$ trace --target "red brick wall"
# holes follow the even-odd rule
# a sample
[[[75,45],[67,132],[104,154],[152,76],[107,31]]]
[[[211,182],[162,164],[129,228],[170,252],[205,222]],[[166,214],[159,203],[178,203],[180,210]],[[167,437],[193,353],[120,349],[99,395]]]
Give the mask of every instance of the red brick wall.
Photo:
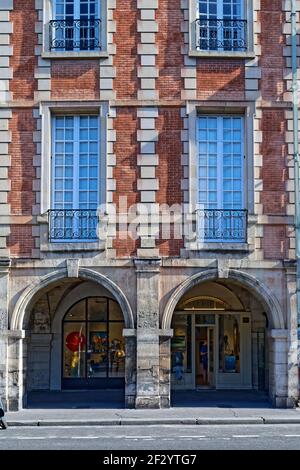
[[[33,191],[33,181],[35,177],[35,171],[33,165],[33,158],[36,153],[36,149],[33,140],[33,133],[36,129],[36,121],[33,117],[33,108],[15,108],[9,123],[9,128],[12,134],[12,140],[9,146],[9,153],[11,157],[11,166],[9,170],[9,178],[11,182],[11,189],[8,196],[8,201],[11,208],[11,215],[32,215],[32,208],[35,203],[35,195]],[[34,100],[34,93],[37,88],[37,81],[34,77],[35,68],[37,64],[37,59],[35,55],[35,47],[37,43],[37,35],[35,31],[35,24],[38,18],[35,8],[35,0],[28,0],[24,9],[24,0],[14,0],[14,7],[10,14],[10,20],[13,24],[13,32],[11,36],[11,43],[14,55],[10,57],[10,66],[13,71],[13,77],[10,81],[10,90],[13,100],[30,101]],[[7,240],[7,244],[10,249],[11,256],[24,257],[31,257],[31,251],[34,246],[31,225],[10,225],[11,233]]]
[[[282,0],[261,0],[261,10],[259,16],[262,26],[260,37],[261,53],[260,65],[262,68],[262,78],[260,81],[260,85],[263,99],[276,100],[282,100],[284,89],[283,75],[285,68],[285,58],[283,55],[284,37],[282,33],[285,20],[285,14],[282,10]]]
[[[30,258],[32,253],[32,249],[34,248],[34,240],[32,236],[32,225],[11,225],[11,232],[8,238],[8,246],[10,249],[10,255],[13,257]]]
[[[10,147],[12,165],[9,172],[11,183],[9,201],[13,215],[30,215],[36,202],[32,187],[36,175],[33,165],[33,158],[36,152],[33,136],[36,125],[32,108],[16,108],[10,121],[12,140]],[[286,190],[286,155],[284,111],[271,109],[263,110],[261,153],[264,159],[261,174],[263,181],[262,201],[264,214],[286,214],[287,195]],[[14,100],[33,100],[38,81],[34,79],[34,70],[37,65],[35,50],[38,36],[35,32],[35,24],[38,19],[35,9],[35,0],[14,0],[14,9],[9,13],[14,26],[11,42],[14,48],[14,56],[10,58],[10,65],[13,71],[13,78],[10,82],[10,89]],[[157,85],[161,99],[180,99],[183,82],[181,71],[183,64],[181,23],[183,16],[179,0],[160,0],[156,16],[159,26],[157,41],[159,52],[157,63],[159,70]],[[282,0],[261,0],[261,11],[259,15],[263,27],[260,35],[262,79],[260,83],[263,100],[283,101],[285,60],[283,56],[284,38],[282,31],[285,15],[282,11]],[[183,193],[181,189],[182,169],[181,163],[182,145],[181,139],[182,121],[179,107],[160,108],[157,124],[160,133],[157,148],[159,163],[156,173],[160,187],[157,193],[157,202],[171,205],[183,202]],[[138,15],[137,0],[117,0],[117,8],[114,12],[117,30],[113,35],[117,53],[113,58],[116,74],[114,85],[118,99],[136,99],[139,86],[137,75],[139,63],[137,48],[140,38],[137,28]],[[130,107],[126,108],[118,107],[115,122],[117,141],[114,146],[117,162],[114,172],[117,188],[114,198],[118,208],[118,196],[127,196],[129,205],[139,202],[137,155],[139,151],[137,140],[138,121],[136,108]],[[197,98],[203,100],[215,100],[232,101],[245,99],[245,74],[244,61],[239,59],[213,59],[204,58],[197,61]],[[99,60],[51,60],[51,95],[53,99],[98,100],[100,96],[99,89]],[[30,256],[33,243],[30,226],[13,225],[8,241],[13,256]],[[263,244],[266,258],[286,256],[285,228],[280,226],[265,227],[265,237]],[[117,238],[114,243],[118,256],[134,256],[139,243],[130,239],[123,240]],[[161,255],[179,255],[183,240],[161,240],[157,242]]]
[[[33,116],[33,111],[30,107],[29,109],[18,109],[14,110],[10,122],[10,129],[12,133],[12,141],[9,145],[9,152],[11,156],[11,165],[9,169],[9,177],[11,181],[11,189],[8,200],[11,206],[11,214],[28,215],[32,214],[32,206],[34,203],[34,194],[32,190],[33,180],[35,177],[35,171],[33,165],[33,158],[36,152],[35,145],[33,142],[33,133],[37,124]]]
[[[283,109],[263,110],[261,123],[262,137],[261,151],[263,158],[262,178],[263,182],[262,202],[264,214],[286,214],[286,207],[288,196],[286,191],[287,171],[286,165],[287,147],[285,141],[286,123]],[[262,26],[260,37],[261,51],[260,65],[262,70],[262,78],[259,83],[263,100],[277,101],[283,101],[284,85],[283,77],[285,66],[285,59],[283,55],[284,37],[282,33],[285,14],[282,10],[282,0],[261,0],[261,10],[259,14]],[[287,255],[287,235],[285,226],[265,226],[263,242],[264,255],[265,259],[284,259]]]
[[[243,60],[219,59],[204,59],[197,62],[197,99],[228,100],[242,100],[246,97],[244,91],[245,85],[245,69]]]
[[[68,99],[73,100],[84,99],[88,100],[99,99],[99,61],[95,60],[58,60],[52,61],[51,72],[51,97],[54,99]]]
[[[114,65],[116,68],[116,78],[114,81],[114,88],[116,91],[117,99],[133,99],[137,98],[137,91],[139,87],[139,81],[137,77],[137,68],[139,64],[137,52],[137,45],[140,41],[140,35],[137,31],[138,10],[137,9],[137,0],[118,0],[117,4],[117,8],[114,12],[114,18],[116,22],[116,32],[114,35],[114,40],[117,49],[117,53],[114,58]]]
[[[182,150],[181,131],[183,127],[180,107],[169,107],[160,109],[157,121],[157,128],[159,131],[159,139],[157,145],[157,152],[159,156],[159,165],[156,171],[156,175],[159,181],[159,190],[157,194],[157,202],[160,204],[169,204],[167,205],[180,204],[183,202],[183,192],[181,189],[181,180],[183,176],[181,161]],[[166,240],[162,239],[158,240],[157,244],[160,250],[160,254],[164,256],[180,256],[180,247],[183,247],[183,240],[174,240],[172,236],[170,240]]]
[[[159,97],[162,99],[180,99],[183,82],[181,78],[181,69],[183,65],[183,57],[181,53],[181,48],[183,45],[183,35],[181,32],[181,23],[183,20],[182,10],[180,8],[181,0],[160,0],[158,9],[156,15],[156,19],[159,26],[159,30],[156,41],[159,49],[159,54],[157,58],[157,64],[159,68],[159,77],[157,81],[157,87],[159,90]]]
[[[263,186],[262,198],[263,210],[264,214],[286,214],[286,205],[287,201],[286,184],[287,177],[286,158],[287,150],[285,140],[286,123],[283,110],[278,110],[263,110],[262,115],[262,138],[261,151],[263,158],[263,166],[262,170]]]
[[[137,191],[137,184],[138,174],[137,159],[138,149],[137,137],[138,121],[136,108],[117,108],[117,116],[114,121],[114,125],[116,132],[116,141],[114,145],[114,150],[116,157],[116,165],[114,169],[114,177],[116,181],[116,191],[114,194],[114,203],[119,211],[119,196],[127,196],[128,207],[139,202],[139,195]],[[125,241],[117,237],[113,244],[117,252],[117,256],[124,257],[134,255],[138,246],[138,242],[128,237]]]
[[[35,195],[33,191],[33,181],[35,177],[35,171],[33,165],[33,158],[36,152],[35,145],[33,142],[33,133],[36,127],[36,121],[33,117],[33,112],[32,108],[26,109],[15,109],[10,120],[10,129],[12,133],[12,141],[9,145],[9,153],[11,156],[11,165],[9,169],[9,176],[11,183],[11,189],[8,196],[8,201],[11,207],[11,215],[31,215],[33,206],[35,202]],[[12,256],[30,257],[34,243],[32,235],[32,226],[11,225],[11,233],[8,239],[8,245]]]
[[[285,226],[277,225],[279,226],[274,226],[268,225],[270,226],[264,226],[264,237],[262,242],[262,246],[264,251],[264,259],[285,259],[287,255],[287,244],[288,240]]]
[[[34,78],[34,72],[36,64],[35,47],[37,43],[37,36],[35,32],[35,23],[37,20],[37,14],[35,8],[35,0],[26,0],[26,8],[24,8],[24,0],[14,0],[14,7],[10,14],[10,20],[13,24],[13,32],[11,36],[11,44],[13,47],[13,56],[10,57],[10,66],[13,70],[13,80],[10,81],[10,89],[14,100],[20,100],[33,99],[37,84]]]

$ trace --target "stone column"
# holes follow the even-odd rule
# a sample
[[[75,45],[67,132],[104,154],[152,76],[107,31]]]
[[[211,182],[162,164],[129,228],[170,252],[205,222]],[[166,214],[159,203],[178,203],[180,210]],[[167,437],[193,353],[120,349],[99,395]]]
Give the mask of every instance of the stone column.
[[[171,405],[171,338],[173,335],[173,330],[160,330],[160,386],[160,408],[169,408]]]
[[[161,408],[160,397],[159,368],[160,355],[159,350],[159,275],[161,260],[158,258],[148,259],[135,259],[137,282],[137,344],[136,348],[137,366],[136,389],[136,397],[135,404],[136,408]]]
[[[10,260],[5,258],[1,258],[0,261],[0,395],[3,400],[5,407],[7,404],[6,402],[7,398],[7,341],[8,319],[8,286],[9,272]]]
[[[24,377],[24,382],[26,379],[26,391],[24,388],[24,393],[27,397],[27,390],[50,390],[50,374],[52,333],[31,333],[29,343],[26,340],[27,350],[27,378]]]
[[[287,363],[288,341],[287,343],[288,335],[288,330],[282,329],[272,329],[270,332],[270,352],[269,350],[270,358],[270,387],[269,394],[275,407],[286,407],[289,405],[288,394],[288,372]]]
[[[136,330],[132,329],[124,329],[123,334],[125,341],[125,408],[135,408],[136,388]]]
[[[294,407],[299,398],[299,394],[298,349],[298,328],[297,307],[296,284],[296,267],[295,266],[287,266],[286,283],[287,281],[287,326],[288,330],[287,347],[287,359],[288,363],[287,372],[287,382],[288,392],[287,407]]]
[[[25,386],[24,381],[24,376],[26,379],[26,372],[24,368],[27,362],[22,359],[26,354],[26,350],[23,349],[27,347],[24,341],[25,335],[25,330],[14,330],[12,331],[7,331],[7,386],[6,395],[7,409],[10,411],[17,411],[23,408],[26,404],[24,401],[24,390]]]

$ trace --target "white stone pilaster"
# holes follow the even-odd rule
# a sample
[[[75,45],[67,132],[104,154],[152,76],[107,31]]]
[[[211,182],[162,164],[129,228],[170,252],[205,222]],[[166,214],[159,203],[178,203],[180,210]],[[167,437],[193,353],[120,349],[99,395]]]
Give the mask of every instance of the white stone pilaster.
[[[107,228],[106,241],[107,254],[110,258],[115,256],[115,250],[113,250],[113,241],[116,236],[116,205],[114,202],[114,194],[116,190],[116,181],[114,177],[114,169],[116,166],[116,156],[114,152],[114,144],[116,140],[116,132],[114,128],[114,120],[116,117],[116,108],[110,106],[109,114],[107,120],[107,163],[106,167],[107,171],[106,178],[107,183],[106,198],[106,210],[107,218],[101,222],[105,223]]]
[[[158,76],[158,70],[156,66],[156,57],[158,53],[158,46],[156,43],[156,34],[158,31],[158,24],[155,19],[156,13],[158,6],[158,0],[137,0],[137,7],[140,12],[140,18],[137,29],[140,34],[140,42],[138,45],[138,53],[140,60],[140,64],[138,70],[138,76],[140,79],[140,88],[138,91],[138,100],[155,100],[159,98],[159,93],[156,87],[156,79]]]
[[[140,193],[140,199],[141,203],[138,208],[139,226],[139,233],[141,241],[141,248],[138,249],[138,256],[158,256],[158,251],[155,247],[155,239],[158,235],[159,229],[159,219],[158,221],[159,211],[158,204],[156,204],[156,195],[159,188],[159,181],[156,177],[156,168],[158,164],[158,156],[156,153],[156,146],[158,139],[158,133],[156,123],[158,116],[158,109],[154,107],[145,108],[137,109],[137,115],[140,124],[137,133],[137,139],[140,145],[140,153],[138,156],[137,164],[139,168],[139,177],[137,183],[137,188]]]
[[[116,99],[116,93],[114,90],[114,80],[116,76],[116,69],[114,66],[114,56],[117,52],[115,43],[114,42],[114,35],[116,31],[116,23],[114,19],[114,11],[116,8],[116,0],[107,0],[107,49],[109,57],[100,60],[100,78],[99,82],[100,94],[100,100],[112,100]]]
[[[295,197],[294,174],[294,157],[293,134],[294,128],[293,121],[292,102],[293,98],[292,93],[292,50],[291,45],[292,41],[291,32],[291,4],[290,0],[283,0],[282,5],[283,12],[285,13],[285,21],[283,24],[283,34],[285,46],[284,48],[285,64],[285,68],[283,71],[283,79],[285,84],[284,91],[284,100],[291,103],[291,109],[285,111],[286,127],[286,132],[285,134],[287,146],[287,158],[286,162],[288,174],[286,188],[288,196],[287,207],[287,215],[294,216],[295,212]],[[287,226],[287,232],[289,240],[288,253],[288,258],[294,259],[296,255],[295,252],[295,234],[294,225]],[[299,82],[298,87],[300,83],[300,55],[299,48],[297,48],[297,64],[298,62],[297,77]],[[300,27],[300,2],[296,2],[297,20],[297,31]],[[300,117],[299,119],[298,126],[300,140]],[[298,94],[299,99],[298,106],[300,106],[300,91]]]
[[[184,65],[181,71],[181,76],[183,79],[183,87],[181,93],[181,98],[184,100],[192,100],[197,99],[197,62],[196,58],[193,58],[188,55],[189,47],[190,47],[189,40],[189,10],[190,6],[188,0],[181,0],[181,9],[183,10],[184,18],[181,24],[181,31],[184,36],[184,44],[181,51],[182,52]]]
[[[43,59],[41,56],[43,48],[43,18],[44,14],[43,9],[43,0],[35,0],[35,6],[37,13],[38,18],[35,25],[35,31],[38,36],[38,42],[35,48],[35,54],[37,57],[37,65],[35,69],[34,77],[37,81],[37,89],[34,94],[35,101],[46,100],[51,100],[51,61]]]
[[[0,103],[1,107],[0,112],[0,256],[9,256],[9,251],[7,248],[7,237],[10,233],[10,229],[8,223],[8,216],[10,213],[10,206],[8,203],[8,196],[10,189],[10,182],[8,175],[10,165],[9,144],[11,141],[11,133],[9,129],[9,121],[12,116],[12,112],[9,108],[9,103],[12,98],[10,91],[10,81],[13,77],[13,71],[10,65],[10,58],[13,53],[13,46],[10,45],[10,37],[13,30],[13,25],[10,19],[10,12],[13,8],[13,0],[0,1],[0,92]]]

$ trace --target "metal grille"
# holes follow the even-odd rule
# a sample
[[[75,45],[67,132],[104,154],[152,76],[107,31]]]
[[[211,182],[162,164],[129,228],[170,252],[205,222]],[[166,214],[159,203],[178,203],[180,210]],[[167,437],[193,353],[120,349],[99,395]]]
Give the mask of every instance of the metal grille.
[[[247,21],[238,19],[216,19],[200,18],[196,20],[198,32],[198,40],[197,49],[205,51],[247,51]]]
[[[54,20],[50,21],[50,50],[57,51],[90,50],[90,51],[101,50],[101,45],[100,40],[101,34],[101,20],[97,19],[87,19],[85,20]]]
[[[203,241],[236,242],[246,242],[247,234],[247,210],[236,210],[214,209],[197,210],[198,230],[198,238]]]
[[[84,209],[57,209],[53,210],[49,210],[49,237],[50,241],[72,241],[97,240],[97,229],[98,219],[96,210]]]

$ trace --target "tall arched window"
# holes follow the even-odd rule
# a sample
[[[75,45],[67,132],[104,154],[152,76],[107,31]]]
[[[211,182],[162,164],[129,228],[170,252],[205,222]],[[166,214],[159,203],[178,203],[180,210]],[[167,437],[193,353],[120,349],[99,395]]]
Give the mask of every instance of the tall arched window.
[[[73,305],[64,316],[62,327],[63,350],[62,373],[62,388],[98,388],[123,386],[124,382],[125,360],[125,348],[123,335],[124,321],[122,312],[117,302],[105,297],[90,297],[81,300]]]

